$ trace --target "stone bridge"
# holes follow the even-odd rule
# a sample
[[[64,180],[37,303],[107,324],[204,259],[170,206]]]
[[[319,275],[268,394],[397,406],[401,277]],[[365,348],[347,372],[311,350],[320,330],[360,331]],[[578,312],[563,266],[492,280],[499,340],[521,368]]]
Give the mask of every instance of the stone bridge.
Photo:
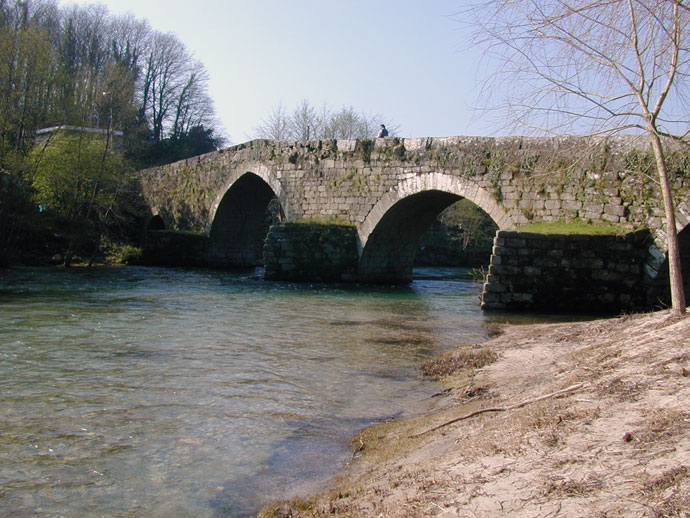
[[[137,174],[151,218],[151,227],[201,232],[209,237],[203,260],[209,265],[230,267],[260,263],[268,213],[284,221],[309,220],[350,224],[356,230],[357,270],[355,278],[362,280],[408,280],[420,237],[442,210],[464,197],[486,211],[502,231],[533,223],[563,220],[611,223],[635,229],[648,228],[653,239],[648,266],[653,277],[661,267],[666,244],[660,200],[647,138],[642,136],[622,136],[605,138],[563,137],[551,138],[489,137],[398,138],[296,142],[253,141]],[[690,241],[690,153],[670,147],[669,160],[675,180],[678,230],[684,241]]]

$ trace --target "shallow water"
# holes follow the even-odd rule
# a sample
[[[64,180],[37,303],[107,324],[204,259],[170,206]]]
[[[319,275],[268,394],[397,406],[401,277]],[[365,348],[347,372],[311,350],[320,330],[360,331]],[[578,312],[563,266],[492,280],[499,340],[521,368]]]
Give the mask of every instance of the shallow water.
[[[419,377],[418,362],[458,343],[485,340],[484,318],[477,304],[478,287],[457,270],[423,268],[410,286],[388,287],[276,283],[261,280],[260,272],[247,273],[130,267],[83,269],[15,269],[0,271],[0,512],[8,516],[252,517],[263,503],[330,476],[350,458],[348,439],[361,428],[396,416],[422,402],[438,388]]]

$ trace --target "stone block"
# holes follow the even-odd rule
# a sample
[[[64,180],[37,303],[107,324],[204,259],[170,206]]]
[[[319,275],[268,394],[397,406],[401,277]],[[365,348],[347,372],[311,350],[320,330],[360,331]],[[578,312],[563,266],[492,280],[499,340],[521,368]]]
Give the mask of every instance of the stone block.
[[[621,251],[628,252],[633,250],[633,244],[629,241],[619,240],[609,242],[607,248],[614,251]]]
[[[608,197],[610,198],[614,197],[618,197],[620,192],[618,188],[610,187],[605,187],[603,190],[603,194]]]
[[[507,238],[505,241],[505,247],[519,248],[523,248],[527,246],[527,241],[523,238],[514,238],[510,237],[512,238]]]
[[[533,302],[533,294],[531,293],[513,293],[512,296],[512,301],[522,303],[529,303]]]
[[[604,214],[611,215],[621,217],[625,216],[626,209],[620,204],[609,203],[604,206]]]
[[[515,255],[517,253],[516,249],[506,246],[494,246],[492,252],[493,256],[503,256],[503,257]]]
[[[621,273],[613,271],[606,269],[597,269],[592,272],[592,279],[599,281],[608,282],[621,281],[622,277]]]
[[[603,213],[604,209],[604,204],[602,203],[596,203],[588,202],[584,204],[583,205],[582,209],[589,213],[595,214],[599,214]]]
[[[481,298],[484,303],[497,303],[501,302],[501,294],[497,292],[490,292],[485,290],[482,294]]]
[[[517,255],[504,255],[502,261],[503,259],[503,264],[507,266],[518,266],[520,263],[519,259]]]
[[[496,282],[487,282],[484,288],[485,293],[503,293],[507,290],[506,286],[500,283]]]
[[[341,152],[351,152],[355,150],[355,148],[357,141],[355,140],[337,140],[337,150]]]
[[[616,263],[611,267],[616,271],[622,273],[626,273],[630,271],[630,265],[625,263]]]
[[[574,200],[567,200],[562,203],[562,208],[568,210],[573,211],[577,211],[581,210],[583,206],[582,202]]]
[[[600,216],[602,220],[610,223],[619,223],[623,221],[625,221],[621,217],[608,214],[604,214]]]

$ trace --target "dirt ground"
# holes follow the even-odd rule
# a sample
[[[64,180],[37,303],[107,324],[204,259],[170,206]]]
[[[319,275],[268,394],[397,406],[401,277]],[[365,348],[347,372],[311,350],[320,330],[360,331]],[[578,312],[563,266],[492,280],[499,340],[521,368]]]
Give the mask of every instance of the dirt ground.
[[[690,317],[674,318],[666,311],[583,323],[506,326],[499,335],[485,343],[464,345],[425,366],[426,372],[439,378],[449,390],[435,398],[426,415],[369,428],[353,439],[354,460],[331,491],[308,498],[279,503],[264,508],[260,517],[498,517],[690,517]]]

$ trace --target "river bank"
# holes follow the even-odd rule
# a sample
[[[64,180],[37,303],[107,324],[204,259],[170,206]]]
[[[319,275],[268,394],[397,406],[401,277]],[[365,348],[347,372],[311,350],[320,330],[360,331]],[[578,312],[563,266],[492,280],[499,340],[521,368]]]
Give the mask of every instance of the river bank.
[[[399,517],[448,516],[487,517],[499,515],[522,517],[555,516],[690,517],[690,317],[672,318],[667,311],[580,323],[505,326],[499,335],[482,344],[466,344],[425,366],[427,373],[437,376],[447,388],[421,416],[368,428],[353,438],[354,460],[330,491],[314,496],[266,506],[260,517]]]

